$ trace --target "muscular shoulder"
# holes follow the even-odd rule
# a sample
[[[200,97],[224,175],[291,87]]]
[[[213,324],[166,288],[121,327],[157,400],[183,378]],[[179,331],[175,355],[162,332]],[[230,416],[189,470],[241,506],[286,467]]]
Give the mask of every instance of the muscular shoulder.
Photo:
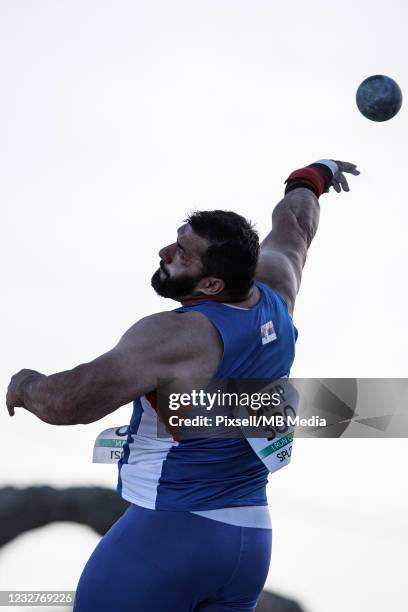
[[[212,376],[217,369],[222,355],[222,342],[217,331],[210,321],[201,313],[195,311],[179,313],[173,311],[156,313],[142,319],[133,325],[124,335],[121,341],[130,347],[137,345],[139,350],[144,353],[148,361],[154,359],[160,362],[170,376]]]

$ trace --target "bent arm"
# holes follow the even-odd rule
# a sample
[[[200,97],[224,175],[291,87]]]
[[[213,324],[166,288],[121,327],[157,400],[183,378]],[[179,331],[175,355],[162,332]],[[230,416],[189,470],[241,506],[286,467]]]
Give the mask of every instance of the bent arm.
[[[307,252],[318,228],[320,211],[319,201],[313,192],[306,188],[300,187],[288,193],[278,204],[272,212],[272,230],[261,243],[259,260],[257,272],[257,278],[270,286],[283,296],[291,313],[292,313],[301,282],[302,272],[306,260]]]

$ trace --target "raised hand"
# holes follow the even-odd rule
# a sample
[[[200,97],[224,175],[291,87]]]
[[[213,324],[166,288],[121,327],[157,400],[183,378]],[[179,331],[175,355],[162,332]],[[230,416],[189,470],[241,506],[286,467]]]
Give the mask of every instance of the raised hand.
[[[348,173],[356,176],[360,174],[360,172],[355,164],[349,162],[345,162],[337,160],[331,160],[336,162],[338,167],[338,171],[333,177],[329,188],[333,187],[336,192],[339,193],[343,190],[347,192],[351,190],[350,189],[346,177],[344,173]]]

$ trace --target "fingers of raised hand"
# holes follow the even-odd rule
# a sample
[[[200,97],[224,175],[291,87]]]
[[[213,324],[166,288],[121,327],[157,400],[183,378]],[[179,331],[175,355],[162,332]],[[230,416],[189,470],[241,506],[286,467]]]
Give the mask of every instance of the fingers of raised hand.
[[[346,178],[342,172],[340,172],[336,174],[336,179],[340,184],[342,189],[347,192],[351,190],[350,189]]]
[[[337,165],[339,169],[340,172],[346,172],[356,176],[360,174],[360,172],[357,168],[357,165],[349,162],[346,162],[338,160],[333,160]]]
[[[334,177],[333,176],[331,184],[337,193],[340,193],[341,191],[341,187],[339,181]],[[337,172],[336,177],[338,177],[338,173]]]

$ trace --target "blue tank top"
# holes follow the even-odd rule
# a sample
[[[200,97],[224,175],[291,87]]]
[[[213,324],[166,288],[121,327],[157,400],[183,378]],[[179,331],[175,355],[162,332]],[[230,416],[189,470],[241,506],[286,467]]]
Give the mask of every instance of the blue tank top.
[[[202,438],[191,440],[178,440],[157,437],[157,425],[156,398],[154,392],[135,400],[123,457],[119,464],[118,492],[130,502],[149,508],[167,510],[200,511],[247,506],[266,506],[266,489],[268,470],[244,438],[236,439]],[[297,333],[284,300],[268,286],[257,282],[260,293],[260,301],[250,309],[211,301],[175,309],[179,313],[198,311],[205,315],[217,329],[223,344],[223,354],[215,378],[255,378],[276,379],[288,376],[294,358]]]

